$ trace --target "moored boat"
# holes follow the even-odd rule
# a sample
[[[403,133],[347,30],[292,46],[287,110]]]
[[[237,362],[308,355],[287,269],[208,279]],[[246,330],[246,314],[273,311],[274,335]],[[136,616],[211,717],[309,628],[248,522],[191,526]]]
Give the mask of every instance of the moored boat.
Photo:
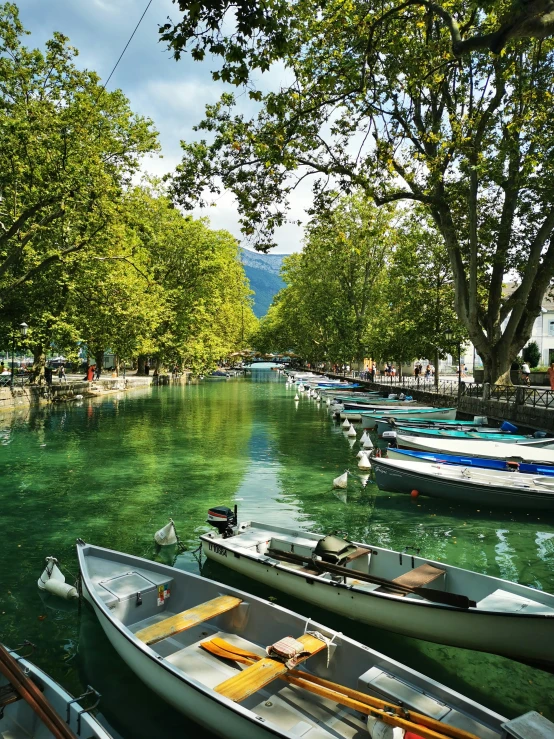
[[[410,636],[460,647],[491,652],[526,661],[554,665],[554,596],[518,584],[433,561],[420,556],[413,556],[363,543],[349,542],[315,533],[293,530],[256,522],[233,523],[225,532],[222,521],[220,533],[209,532],[201,536],[203,550],[207,557],[240,573],[297,597],[352,619]]]
[[[501,440],[495,439],[487,440],[486,443],[472,439],[447,438],[443,437],[428,438],[423,436],[416,436],[409,433],[403,433],[397,432],[395,441],[397,447],[425,451],[441,451],[454,454],[465,454],[476,457],[505,459],[538,463],[554,464],[554,449],[531,444],[518,444],[508,443],[503,436]]]
[[[396,409],[391,408],[383,409],[377,409],[373,411],[361,414],[362,428],[370,430],[375,429],[377,420],[383,418],[392,416],[396,419],[400,419],[405,415],[411,418],[434,419],[443,419],[441,420],[455,419],[456,413],[456,408],[413,407],[409,408],[400,407]]]
[[[470,431],[460,431],[445,429],[419,428],[414,428],[410,430],[410,436],[419,436],[430,439],[439,439],[443,438],[460,440],[461,441],[472,441],[476,440],[485,441],[498,441],[499,436],[501,435],[503,443],[507,443],[527,446],[542,447],[554,446],[554,438],[529,436],[507,432],[501,434],[497,433]],[[396,425],[401,426],[401,422]]]
[[[100,696],[90,687],[84,695],[76,699],[42,670],[27,659],[0,644],[0,736],[4,739],[74,739],[78,736],[88,739],[110,739],[110,735],[89,711],[97,706]]]
[[[474,467],[496,470],[518,472],[527,474],[538,475],[554,476],[554,465],[544,465],[536,464],[511,462],[501,459],[489,459],[459,455],[454,455],[436,452],[435,453],[389,447],[387,450],[387,458],[392,459],[400,459],[427,462],[436,464],[441,463]]]
[[[318,739],[367,736],[366,716],[376,716],[382,722],[409,730],[422,739],[493,739],[504,736],[503,717],[381,654],[311,620],[249,594],[190,573],[136,557],[77,542],[84,597],[90,602],[110,642],[129,667],[153,690],[173,706],[219,736],[238,739],[313,737]]]
[[[531,509],[554,510],[554,477],[545,476],[479,468],[474,467],[387,458],[373,458],[372,462],[376,483],[381,490],[385,490],[411,494],[414,490],[421,494],[483,507],[492,506],[500,506],[510,511],[516,508]]]
[[[397,417],[392,414],[386,418],[378,419],[376,423],[376,430],[379,437],[386,431],[397,430],[400,426],[409,432],[414,428],[425,428],[481,431],[495,433],[496,429],[487,425],[482,425],[469,421],[445,420],[429,420],[424,417],[420,418],[415,417],[404,417],[404,415]]]

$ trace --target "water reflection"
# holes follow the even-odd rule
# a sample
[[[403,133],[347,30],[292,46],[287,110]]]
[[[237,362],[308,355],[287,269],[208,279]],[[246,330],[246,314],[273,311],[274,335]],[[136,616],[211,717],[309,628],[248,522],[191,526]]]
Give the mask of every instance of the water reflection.
[[[161,561],[198,573],[198,533],[205,530],[208,507],[238,503],[240,517],[319,531],[342,531],[350,538],[396,549],[417,545],[425,556],[554,591],[554,520],[543,514],[507,514],[497,511],[476,511],[429,498],[380,493],[371,479],[356,473],[357,441],[351,449],[339,425],[334,425],[321,404],[293,400],[296,389],[287,387],[275,372],[257,370],[252,378],[155,388],[86,403],[38,409],[3,420],[0,430],[0,491],[3,567],[0,573],[0,630],[3,641],[16,646],[26,637],[40,646],[36,661],[75,694],[89,682],[103,693],[102,713],[122,737],[155,736],[164,733],[205,735],[149,693],[116,656],[92,614],[84,607],[79,620],[77,612],[42,600],[35,584],[47,555],[57,555],[70,578],[76,574],[75,537]],[[512,715],[534,707],[554,717],[548,698],[554,691],[554,676],[500,658],[410,639],[350,622],[268,590],[225,569],[206,564],[203,573],[258,594],[275,596],[278,602],[324,622],[464,692],[499,712]],[[188,552],[155,550],[153,535],[171,516]],[[332,480],[352,468],[347,491],[333,491]]]

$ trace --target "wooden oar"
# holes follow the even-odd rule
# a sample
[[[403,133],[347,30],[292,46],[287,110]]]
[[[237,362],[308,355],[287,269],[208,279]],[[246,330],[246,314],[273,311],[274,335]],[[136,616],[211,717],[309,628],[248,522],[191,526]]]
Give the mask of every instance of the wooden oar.
[[[28,704],[56,739],[78,739],[74,733],[54,709],[35,683],[22,671],[18,663],[0,643],[0,671],[8,680],[14,689]]]
[[[341,685],[298,670],[291,670],[278,676],[285,681],[368,715],[373,715],[394,726],[401,726],[405,729],[418,732],[421,737],[457,739],[479,739],[475,735],[458,728],[443,724],[436,720],[419,713]],[[203,648],[216,656],[249,665],[264,658],[255,653],[244,650],[217,637],[201,644]],[[395,717],[390,716],[390,711],[394,711]],[[387,722],[384,716],[392,720]]]
[[[416,594],[429,601],[464,609],[476,606],[476,602],[463,595],[429,588],[415,587],[405,585],[356,570],[318,560],[305,556],[288,552],[283,552],[270,548],[267,553],[272,557],[293,563],[309,564],[319,570],[324,571],[362,581],[380,585],[389,589],[405,594],[409,593]]]

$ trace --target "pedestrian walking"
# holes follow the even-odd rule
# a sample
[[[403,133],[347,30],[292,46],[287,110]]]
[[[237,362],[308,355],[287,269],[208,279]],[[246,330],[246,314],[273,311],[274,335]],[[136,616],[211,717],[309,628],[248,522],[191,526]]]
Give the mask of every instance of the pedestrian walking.
[[[527,362],[524,362],[521,367],[521,378],[524,383],[528,386],[530,385],[530,368]]]
[[[150,367],[148,363],[145,363],[144,368],[144,372],[146,376],[148,376],[150,371]]]
[[[64,380],[67,382],[67,379],[65,369],[65,365],[61,364],[58,370],[58,376],[60,385]]]
[[[95,369],[95,379],[98,380],[100,379],[101,373],[101,366],[99,365],[97,365]]]

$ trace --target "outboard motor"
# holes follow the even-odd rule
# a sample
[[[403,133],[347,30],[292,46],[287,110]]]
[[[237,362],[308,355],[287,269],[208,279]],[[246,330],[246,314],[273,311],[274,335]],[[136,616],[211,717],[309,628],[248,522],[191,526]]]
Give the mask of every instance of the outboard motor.
[[[217,506],[209,509],[208,514],[207,523],[215,527],[223,538],[228,538],[233,536],[233,527],[237,525],[237,507],[235,504],[234,511],[227,507],[223,506]]]

